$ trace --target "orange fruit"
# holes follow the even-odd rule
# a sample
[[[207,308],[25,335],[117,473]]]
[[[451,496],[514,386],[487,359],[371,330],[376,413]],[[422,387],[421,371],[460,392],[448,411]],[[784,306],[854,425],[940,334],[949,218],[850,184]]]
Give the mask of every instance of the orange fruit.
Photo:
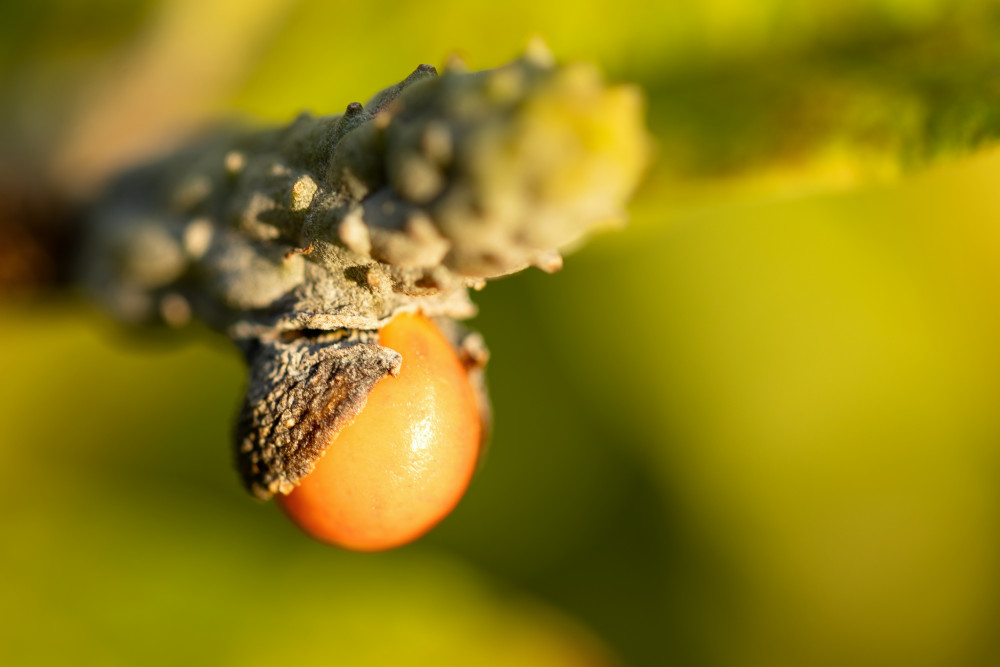
[[[379,332],[380,344],[402,354],[402,364],[398,377],[386,376],[374,387],[356,420],[336,434],[314,470],[290,493],[277,499],[295,523],[314,537],[354,551],[375,551],[393,548],[418,539],[451,512],[462,497],[475,470],[481,442],[482,428],[476,393],[454,349],[435,324],[423,315],[398,314]]]

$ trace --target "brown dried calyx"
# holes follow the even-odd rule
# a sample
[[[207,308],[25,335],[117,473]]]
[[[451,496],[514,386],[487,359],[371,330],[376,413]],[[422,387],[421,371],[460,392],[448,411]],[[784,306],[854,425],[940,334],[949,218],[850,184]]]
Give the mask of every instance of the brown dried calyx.
[[[126,175],[113,185],[93,213],[82,264],[85,282],[123,318],[132,321],[160,320],[178,326],[194,316],[233,337],[247,352],[252,381],[236,438],[245,481],[261,496],[290,488],[322,453],[329,436],[359,412],[370,388],[394,366],[373,340],[287,336],[298,331],[374,332],[400,310],[420,310],[433,317],[463,319],[475,313],[467,289],[532,265],[551,271],[561,267],[560,248],[577,241],[597,226],[623,219],[625,204],[648,160],[649,142],[642,125],[641,95],[631,87],[607,87],[592,66],[554,66],[548,54],[536,46],[523,58],[497,69],[470,73],[454,67],[439,77],[433,67],[422,65],[401,82],[378,93],[366,104],[352,103],[341,116],[302,116],[285,128],[258,131],[220,130],[169,158]],[[323,365],[333,383],[350,376],[357,388],[326,401],[322,417],[277,419],[292,386],[314,376]]]

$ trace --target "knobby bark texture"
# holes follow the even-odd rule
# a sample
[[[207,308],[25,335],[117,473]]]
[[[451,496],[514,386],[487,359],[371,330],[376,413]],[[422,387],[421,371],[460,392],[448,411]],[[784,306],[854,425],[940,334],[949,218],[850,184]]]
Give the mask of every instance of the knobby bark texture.
[[[375,383],[400,369],[399,354],[378,345],[377,330],[400,311],[420,311],[439,320],[477,380],[488,353],[480,338],[453,323],[476,312],[468,290],[533,265],[549,272],[561,267],[560,248],[578,242],[597,227],[624,220],[624,207],[649,159],[649,140],[643,126],[641,97],[634,87],[608,87],[596,70],[586,65],[555,66],[545,50],[533,47],[525,57],[498,69],[469,73],[457,65],[439,76],[433,67],[421,65],[405,79],[335,116],[301,116],[285,128],[262,130],[220,128],[168,158],[128,173],[112,185],[90,216],[81,264],[82,280],[123,320],[182,326],[194,317],[227,334],[243,349],[250,367],[249,390],[235,431],[238,465],[248,489],[261,498],[288,491],[311,470],[338,430],[355,418]]]

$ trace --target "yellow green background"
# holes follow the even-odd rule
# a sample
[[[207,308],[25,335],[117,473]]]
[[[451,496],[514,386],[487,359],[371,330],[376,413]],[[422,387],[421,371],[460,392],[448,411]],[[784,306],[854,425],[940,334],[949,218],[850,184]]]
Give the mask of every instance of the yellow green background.
[[[897,178],[899,170],[832,141],[807,159],[707,183],[675,178],[670,169],[670,100],[655,91],[667,73],[772,57],[779,63],[833,37],[878,29],[923,30],[955,12],[954,3],[898,0],[821,2],[764,1],[507,3],[158,2],[48,0],[5,4],[0,16],[3,136],[43,166],[56,161],[76,118],[102,107],[92,91],[117,80],[156,38],[207,71],[237,54],[223,77],[180,105],[190,119],[234,114],[281,123],[304,108],[333,113],[428,62],[459,52],[477,69],[514,58],[534,34],[544,36],[559,59],[595,60],[615,81],[640,81],[649,91],[650,124],[661,154],[633,204],[630,227],[596,237],[552,277],[533,270],[491,285],[476,297],[482,312],[473,322],[493,350],[489,378],[496,420],[489,457],[458,510],[424,540],[391,553],[358,556],[315,543],[297,531],[272,504],[258,504],[242,491],[231,465],[228,431],[244,387],[243,362],[224,339],[198,327],[186,332],[130,331],[108,320],[78,294],[0,300],[0,665],[658,665],[740,667],[975,667],[1000,664],[1000,154],[993,148]],[[191,63],[184,71],[156,70],[164,88],[188,91]]]

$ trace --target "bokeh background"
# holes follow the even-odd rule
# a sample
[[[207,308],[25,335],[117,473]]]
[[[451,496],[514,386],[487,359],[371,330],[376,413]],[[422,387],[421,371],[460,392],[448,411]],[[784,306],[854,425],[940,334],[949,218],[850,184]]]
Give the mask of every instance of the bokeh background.
[[[427,62],[439,65],[455,51],[479,69],[515,58],[532,36],[543,35],[560,60],[593,60],[615,81],[636,81],[647,91],[650,125],[661,154],[634,202],[629,228],[593,239],[552,276],[532,271],[495,283],[476,297],[482,312],[473,322],[493,349],[489,377],[497,424],[487,460],[458,510],[424,540],[390,553],[358,556],[321,545],[300,534],[272,504],[258,504],[243,492],[231,467],[228,430],[243,390],[242,362],[226,341],[197,326],[183,332],[133,331],[111,322],[76,292],[6,294],[0,302],[0,665],[666,665],[735,667],[876,666],[976,667],[1000,664],[1000,150],[990,148],[914,171],[885,155],[893,139],[823,131],[828,118],[787,129],[800,139],[774,150],[761,119],[782,100],[744,90],[738,101],[716,100],[698,121],[713,160],[673,153],[687,93],[716,90],[697,72],[754,72],[780,87],[785,66],[863,35],[870,57],[877,37],[931,34],[941,25],[963,25],[982,38],[992,3],[907,0],[645,2],[586,0],[570,5],[517,0],[494,6],[449,1],[360,3],[199,0],[18,0],[0,8],[0,135],[5,173],[52,184],[68,197],[85,198],[121,164],[165,148],[210,119],[239,114],[253,122],[286,122],[303,108],[334,113]],[[886,95],[851,108],[873,125],[912,122]],[[837,98],[816,82],[817,109]]]

